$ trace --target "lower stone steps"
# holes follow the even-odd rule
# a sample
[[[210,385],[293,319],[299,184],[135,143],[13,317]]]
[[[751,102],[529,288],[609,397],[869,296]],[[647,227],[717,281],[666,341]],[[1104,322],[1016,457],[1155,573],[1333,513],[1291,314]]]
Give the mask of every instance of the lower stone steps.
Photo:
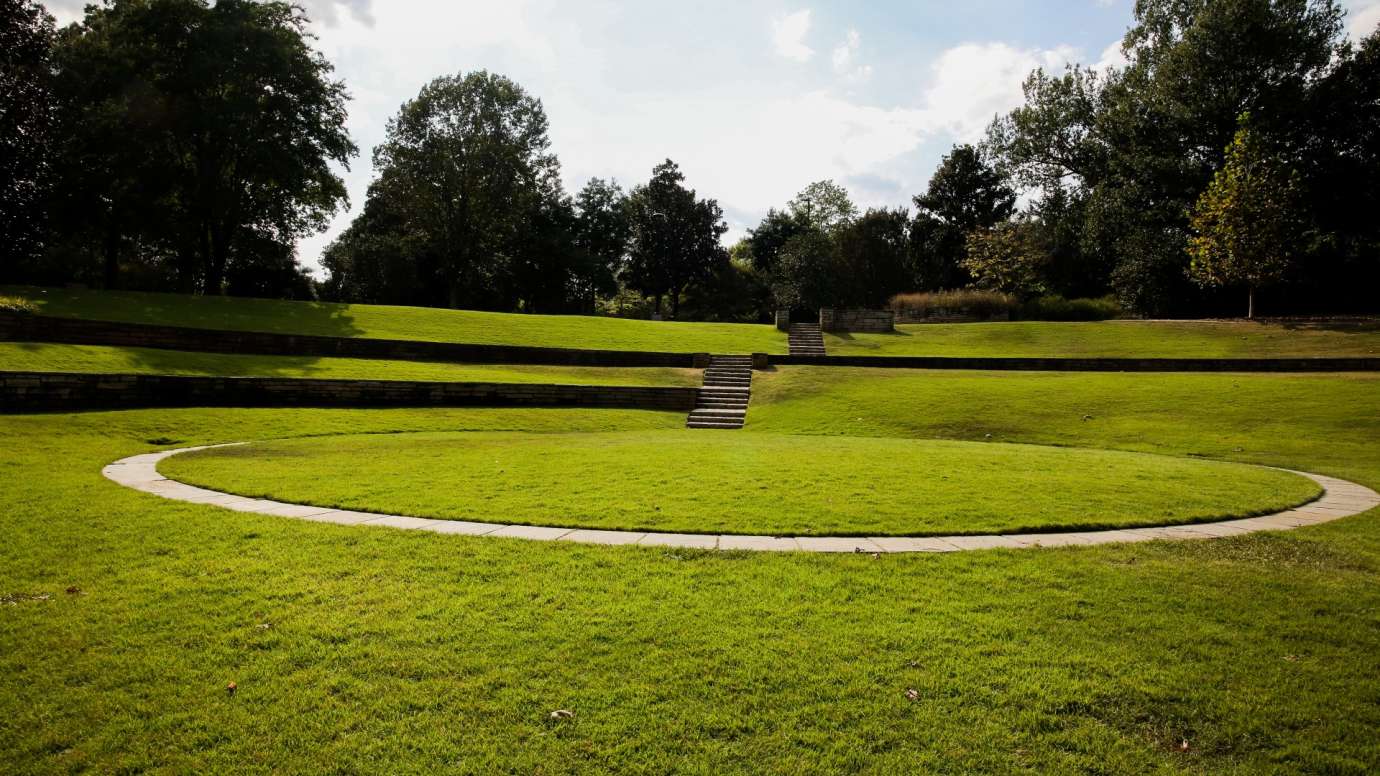
[[[695,407],[688,415],[686,427],[696,429],[740,429],[744,425],[749,404],[752,376],[751,357],[733,357],[711,356],[709,367],[704,370],[702,388],[698,391]]]

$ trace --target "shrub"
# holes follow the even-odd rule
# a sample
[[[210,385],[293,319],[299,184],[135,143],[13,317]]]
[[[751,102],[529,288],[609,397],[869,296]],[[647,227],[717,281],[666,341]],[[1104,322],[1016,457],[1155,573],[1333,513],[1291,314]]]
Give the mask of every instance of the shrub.
[[[890,309],[901,315],[917,318],[948,315],[970,315],[985,318],[995,317],[1010,313],[1019,306],[1014,296],[996,291],[966,289],[961,290],[900,294],[892,297],[887,304]]]
[[[1019,310],[1020,318],[1028,320],[1063,321],[1096,321],[1112,319],[1121,315],[1123,311],[1113,296],[1094,299],[1086,298],[1069,299],[1056,295],[1047,295],[1026,302]]]
[[[18,297],[0,296],[0,312],[27,314],[36,314],[39,310],[32,302]]]

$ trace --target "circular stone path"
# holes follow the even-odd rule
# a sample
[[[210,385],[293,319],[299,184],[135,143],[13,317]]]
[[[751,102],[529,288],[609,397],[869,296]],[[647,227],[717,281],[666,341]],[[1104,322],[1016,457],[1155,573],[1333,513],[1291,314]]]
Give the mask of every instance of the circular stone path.
[[[119,484],[173,500],[218,506],[237,511],[349,525],[358,524],[430,531],[441,533],[611,545],[663,546],[729,550],[839,552],[943,552],[998,548],[1049,547],[1133,542],[1154,540],[1205,539],[1263,531],[1284,530],[1328,522],[1380,507],[1380,494],[1364,486],[1344,480],[1305,472],[1293,472],[1317,482],[1324,490],[1322,497],[1301,507],[1259,517],[1176,526],[1054,533],[923,537],[793,537],[659,533],[471,522],[349,511],[249,498],[200,488],[163,477],[157,470],[157,462],[177,454],[231,444],[176,449],[127,457],[104,467],[102,475]]]

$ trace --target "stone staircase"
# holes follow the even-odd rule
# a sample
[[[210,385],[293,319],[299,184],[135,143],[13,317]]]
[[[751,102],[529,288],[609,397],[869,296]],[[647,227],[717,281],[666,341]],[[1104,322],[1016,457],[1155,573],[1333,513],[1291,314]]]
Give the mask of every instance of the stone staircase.
[[[695,407],[688,416],[687,428],[724,429],[738,429],[743,427],[749,402],[752,376],[752,356],[711,356],[709,367],[704,371],[703,386],[699,390]]]
[[[791,323],[788,331],[790,355],[821,356],[826,355],[824,343],[819,324]]]

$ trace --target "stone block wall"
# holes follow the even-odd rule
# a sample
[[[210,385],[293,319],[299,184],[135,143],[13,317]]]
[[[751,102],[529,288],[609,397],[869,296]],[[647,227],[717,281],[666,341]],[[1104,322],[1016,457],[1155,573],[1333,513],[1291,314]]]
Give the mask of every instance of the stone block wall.
[[[691,368],[708,363],[708,354],[578,349],[451,343],[321,336],[221,330],[86,320],[0,312],[0,341],[44,342],[165,349],[217,353],[337,357],[467,363],[497,363],[616,367],[674,367]]]
[[[1008,357],[854,356],[828,356],[782,355],[771,354],[768,358],[770,365],[796,365],[923,369],[1014,371],[1137,372],[1295,372],[1380,372],[1380,358],[1367,357],[1315,358],[1042,358]]]
[[[895,313],[888,310],[844,309],[824,308],[820,310],[819,326],[824,331],[835,331],[873,333],[888,333],[894,331]]]
[[[689,412],[695,405],[698,389],[691,387],[610,386],[312,379],[22,372],[0,372],[0,413],[167,407],[430,407],[497,406],[624,408]]]
[[[1002,321],[1010,321],[1010,311],[991,315],[978,315],[958,310],[933,310],[925,312],[911,309],[903,309],[896,312],[895,323],[900,324],[948,323],[960,323]]]

